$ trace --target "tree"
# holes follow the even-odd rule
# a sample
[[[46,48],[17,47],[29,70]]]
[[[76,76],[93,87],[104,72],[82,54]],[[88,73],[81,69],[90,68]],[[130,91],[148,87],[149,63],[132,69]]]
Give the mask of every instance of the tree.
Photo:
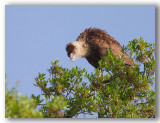
[[[31,99],[30,99],[26,96],[24,96],[17,92],[17,86],[12,88],[10,91],[7,86],[7,82],[6,82],[5,89],[5,118],[43,118],[43,114],[40,110],[36,110],[36,108],[35,101],[37,100]],[[6,81],[6,77],[5,80]]]
[[[59,65],[57,60],[54,62],[52,62],[52,65],[48,70],[50,76],[47,79],[47,74],[39,72],[39,76],[35,78],[36,83],[35,86],[39,87],[42,91],[42,96],[41,94],[37,96],[32,95],[32,99],[36,100],[36,106],[40,106],[44,117],[51,118],[69,118],[76,117],[80,114],[88,114],[93,115],[93,113],[97,113],[99,118],[151,118],[155,117],[155,90],[154,86],[155,78],[155,65],[154,44],[148,43],[141,38],[131,40],[126,47],[122,47],[123,52],[127,53],[131,56],[131,60],[135,60],[135,65],[131,67],[124,64],[123,57],[117,59],[111,50],[106,52],[108,56],[99,61],[100,68],[95,69],[94,73],[88,74],[86,70],[78,67],[74,67],[70,70]],[[101,73],[102,68],[105,72]],[[44,99],[41,98],[44,96]]]

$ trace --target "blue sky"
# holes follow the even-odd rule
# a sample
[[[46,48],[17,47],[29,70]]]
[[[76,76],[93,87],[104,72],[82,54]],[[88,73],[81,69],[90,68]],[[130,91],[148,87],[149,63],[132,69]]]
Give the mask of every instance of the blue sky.
[[[59,64],[66,68],[70,69],[74,66],[82,67],[87,69],[89,73],[94,71],[94,68],[83,58],[78,59],[74,62],[71,62],[66,53],[65,48],[66,44],[70,42],[75,41],[78,35],[83,32],[85,28],[93,27],[97,27],[107,31],[111,35],[120,42],[121,45],[126,45],[131,40],[140,36],[144,38],[147,42],[151,42],[155,41],[155,10],[154,6],[130,5],[131,6],[124,5],[126,6],[118,5],[114,6],[110,5],[49,5],[36,5],[7,5],[5,8],[5,72],[8,77],[8,87],[14,87],[16,79],[20,81],[20,85],[18,91],[24,95],[30,96],[32,93],[37,94],[41,93],[40,89],[32,85],[35,83],[34,79],[38,74],[38,72],[46,73],[48,68],[51,66],[51,61],[60,60]]]

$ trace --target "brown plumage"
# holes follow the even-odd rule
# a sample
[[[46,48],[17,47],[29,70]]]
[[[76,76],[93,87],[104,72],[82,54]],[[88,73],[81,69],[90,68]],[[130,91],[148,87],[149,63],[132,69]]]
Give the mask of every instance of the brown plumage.
[[[68,56],[73,61],[78,58],[81,57],[85,57],[91,65],[92,65],[96,68],[99,67],[98,62],[101,58],[107,55],[105,51],[111,49],[113,54],[118,58],[119,57],[123,55],[124,55],[124,58],[125,64],[132,65],[130,66],[134,65],[134,61],[131,61],[128,54],[124,53],[121,51],[121,47],[120,43],[111,36],[105,31],[97,28],[87,28],[78,36],[75,42],[70,43],[66,45],[66,49]]]

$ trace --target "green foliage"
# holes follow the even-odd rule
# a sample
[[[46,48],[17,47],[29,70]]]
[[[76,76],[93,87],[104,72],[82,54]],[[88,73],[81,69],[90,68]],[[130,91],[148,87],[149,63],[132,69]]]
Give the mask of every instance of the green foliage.
[[[7,85],[6,83],[5,90],[5,117],[8,118],[43,118],[43,113],[34,109],[36,109],[35,101],[37,100],[32,99],[28,99],[28,97],[26,96],[22,96],[21,94],[16,91],[16,88],[12,88],[9,92],[9,88],[8,90]]]
[[[52,63],[52,67],[48,70],[50,77],[47,78],[47,75],[39,72],[39,76],[35,78],[36,83],[35,86],[39,86],[42,91],[42,95],[37,96],[33,95],[32,96],[36,101],[36,105],[41,107],[40,111],[43,111],[44,117],[55,118],[61,117],[65,118],[69,118],[76,117],[80,114],[88,114],[93,115],[93,112],[98,114],[98,118],[142,118],[155,117],[155,91],[154,87],[155,75],[155,65],[154,44],[148,43],[141,38],[137,39],[133,39],[126,47],[122,46],[122,51],[125,52],[131,56],[130,60],[135,60],[135,66],[129,66],[124,64],[123,57],[118,58],[113,54],[111,50],[107,51],[107,57],[106,57],[99,61],[100,68],[95,69],[95,73],[88,74],[86,70],[78,67],[73,67],[71,70],[64,68],[58,64],[58,60]],[[102,73],[102,70],[105,70],[105,73]]]
[[[23,96],[14,88],[9,91],[6,84],[5,93],[5,117],[8,118],[71,118],[76,117],[80,114],[88,114],[90,115],[97,114],[98,118],[155,118],[155,87],[154,89],[155,81],[155,51],[154,44],[148,43],[141,38],[131,40],[126,47],[122,46],[122,51],[125,52],[131,56],[130,59],[135,61],[135,66],[130,66],[126,65],[123,60],[123,56],[118,58],[113,54],[111,50],[107,51],[107,57],[102,58],[99,62],[100,67],[95,69],[95,71],[89,74],[85,69],[74,67],[71,70],[64,68],[58,64],[59,61],[57,60],[51,63],[51,67],[47,70],[49,74],[39,72],[38,76],[35,79],[36,83],[34,85],[38,87],[42,90],[42,94],[36,96],[32,93],[32,97],[30,100],[27,96]]]

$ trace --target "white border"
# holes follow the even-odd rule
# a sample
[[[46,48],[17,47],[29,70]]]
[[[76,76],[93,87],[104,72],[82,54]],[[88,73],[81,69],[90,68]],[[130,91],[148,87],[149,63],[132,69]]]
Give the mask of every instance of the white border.
[[[159,2],[159,0],[6,0],[5,3],[6,4],[13,4],[11,5],[16,4],[16,5],[19,4],[17,5],[25,4],[29,5],[30,4],[34,5],[33,4],[39,5],[42,4],[42,5],[46,4],[44,5],[49,4],[97,4],[95,5],[100,4],[113,4],[111,5],[120,4],[136,4],[134,5],[139,4],[158,4]]]
[[[5,104],[4,100],[5,96],[5,82],[4,84],[5,78],[5,53],[4,55],[5,51],[5,42],[4,44],[5,40],[5,17],[4,19],[5,15],[4,2],[3,0],[1,1],[0,2],[0,69],[1,67],[0,72],[0,84],[1,82],[0,89],[0,122],[2,123],[1,120],[4,121],[5,113],[4,114],[5,108]]]
[[[0,90],[0,121],[1,123],[16,122],[26,122],[30,123],[35,122],[80,122],[106,122],[159,122],[159,109],[160,111],[159,104],[160,101],[159,94],[156,94],[156,99],[157,104],[156,109],[158,110],[157,112],[156,119],[90,119],[78,119],[80,120],[72,119],[5,119],[5,104],[4,100],[5,88],[5,82],[4,84],[5,78],[5,5],[52,5],[63,4],[67,5],[72,4],[72,5],[77,4],[86,5],[84,4],[91,5],[117,5],[155,5],[156,7],[156,63],[156,87],[160,87],[159,82],[158,83],[159,78],[160,72],[159,73],[160,68],[158,64],[158,63],[160,60],[159,54],[160,52],[160,47],[159,49],[160,43],[159,44],[160,36],[159,37],[160,29],[160,24],[159,26],[160,18],[160,0],[0,0],[0,60],[0,83],[1,81]],[[157,92],[159,91],[159,88],[156,89],[158,89]]]

